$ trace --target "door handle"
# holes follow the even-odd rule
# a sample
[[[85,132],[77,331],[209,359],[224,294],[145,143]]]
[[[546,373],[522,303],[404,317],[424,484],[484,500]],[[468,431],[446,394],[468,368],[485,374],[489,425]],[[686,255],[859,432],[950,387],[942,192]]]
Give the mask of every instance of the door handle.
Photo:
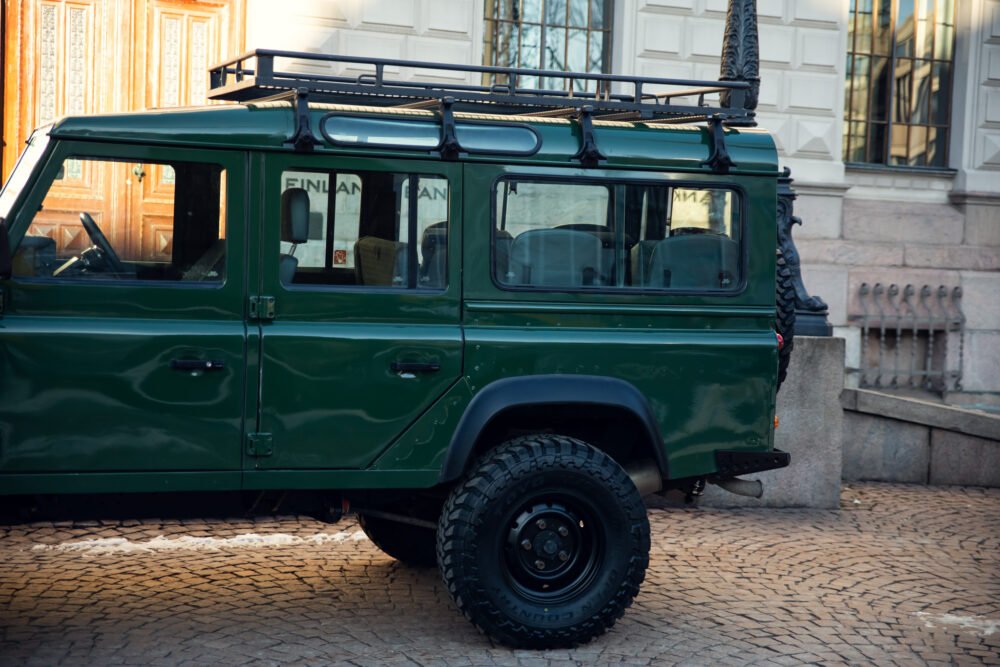
[[[414,373],[435,372],[439,371],[441,367],[439,363],[405,362],[393,362],[389,365],[391,371],[400,375],[412,377]]]
[[[189,372],[190,371],[214,371],[223,370],[225,366],[225,362],[221,360],[203,360],[181,359],[173,359],[170,363],[170,368],[174,370]]]

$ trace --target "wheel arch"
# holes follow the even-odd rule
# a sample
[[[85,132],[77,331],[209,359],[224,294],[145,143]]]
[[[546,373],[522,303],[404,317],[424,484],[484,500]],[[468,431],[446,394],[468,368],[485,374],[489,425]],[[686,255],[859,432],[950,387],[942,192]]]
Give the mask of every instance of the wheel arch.
[[[641,455],[655,459],[662,478],[668,477],[668,465],[662,445],[663,439],[648,402],[641,392],[628,382],[617,378],[583,375],[554,374],[505,378],[494,382],[481,389],[468,405],[451,439],[439,477],[439,483],[453,482],[464,474],[472,460],[520,429],[531,431],[533,424],[545,422],[555,426],[561,435],[577,435],[569,419],[569,415],[577,415],[580,408],[587,409],[582,425],[615,420],[607,437],[581,437],[588,442],[605,451],[622,465],[626,462],[609,450],[614,433],[633,433]]]

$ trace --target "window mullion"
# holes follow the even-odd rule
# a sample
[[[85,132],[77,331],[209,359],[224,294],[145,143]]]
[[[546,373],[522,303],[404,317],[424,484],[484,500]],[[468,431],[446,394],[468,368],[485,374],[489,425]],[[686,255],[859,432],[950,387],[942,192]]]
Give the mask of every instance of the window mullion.
[[[883,164],[891,165],[891,157],[895,107],[897,102],[894,94],[896,63],[896,26],[898,7],[898,0],[880,0],[884,2],[890,2],[890,38],[888,60],[888,77],[889,83],[886,87],[887,103],[887,111],[885,141],[883,148]]]

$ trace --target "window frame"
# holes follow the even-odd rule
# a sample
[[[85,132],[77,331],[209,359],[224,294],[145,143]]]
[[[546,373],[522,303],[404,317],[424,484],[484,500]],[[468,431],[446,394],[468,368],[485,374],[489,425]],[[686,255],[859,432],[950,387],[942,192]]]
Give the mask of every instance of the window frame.
[[[953,3],[951,21],[951,33],[950,53],[948,58],[937,58],[937,19],[940,0],[933,0],[928,22],[931,33],[930,58],[921,58],[914,54],[909,56],[897,54],[898,17],[900,0],[873,0],[872,29],[870,37],[873,47],[865,51],[858,51],[860,13],[858,3],[848,10],[848,42],[846,56],[849,66],[845,74],[845,92],[841,155],[846,167],[854,169],[880,169],[932,173],[953,173],[950,163],[954,108],[955,57],[957,49],[958,34],[956,18],[958,2]],[[933,106],[933,95],[927,96],[927,122],[896,121],[894,117],[900,104],[895,75],[897,64],[900,60],[928,64],[931,69],[930,82],[937,64],[948,64],[949,73],[939,99],[947,104],[946,118],[942,124],[934,123],[931,113]],[[910,135],[914,129],[944,131],[942,164],[909,164]],[[886,119],[882,122],[872,120],[871,107],[876,90],[871,79],[874,58],[885,58],[889,81],[885,91]],[[878,162],[856,161],[849,160],[853,137],[852,128],[854,124],[861,124],[865,131],[859,147],[866,154],[877,147],[872,145],[872,128],[877,125],[884,126],[885,138]],[[887,53],[883,56],[874,51],[875,21],[879,2],[890,4],[890,37]],[[853,100],[860,89],[860,78],[854,74],[858,57],[868,58],[868,83],[863,94],[867,95],[868,103],[865,115],[860,120],[852,117]],[[893,128],[905,128],[907,155],[903,164],[893,164],[891,160]],[[917,85],[915,76],[910,74],[906,100],[915,97]],[[926,137],[921,145],[925,159],[932,144]],[[914,3],[914,25],[918,6]]]
[[[440,116],[424,116],[404,117],[370,112],[360,113],[330,112],[320,120],[320,133],[329,146],[367,150],[410,151],[433,155],[441,153],[445,140],[443,124]],[[409,122],[435,126],[438,131],[438,142],[433,146],[427,147],[404,144],[352,142],[335,139],[331,136],[327,128],[327,121],[332,118],[369,119],[377,120]],[[540,132],[529,124],[510,121],[500,121],[460,118],[455,118],[456,141],[458,141],[458,127],[464,125],[472,125],[502,128],[506,127],[527,130],[535,137],[535,146],[529,151],[497,149],[471,149],[459,144],[460,153],[471,155],[529,157],[538,153],[541,149],[543,140]]]
[[[16,213],[13,219],[6,221],[11,235],[10,244],[12,256],[16,253],[35,219],[35,215],[58,178],[66,161],[76,159],[109,162],[153,164],[167,165],[184,162],[219,165],[224,175],[225,190],[220,189],[220,195],[225,194],[225,217],[219,217],[226,227],[225,254],[227,270],[219,281],[158,280],[119,278],[84,279],[52,276],[42,277],[12,275],[10,280],[22,285],[85,289],[110,287],[114,288],[181,289],[185,290],[226,291],[231,281],[231,258],[234,252],[242,256],[244,252],[243,244],[233,244],[229,237],[233,225],[242,225],[242,218],[234,213],[234,202],[242,202],[242,193],[237,190],[238,175],[246,171],[241,155],[210,149],[191,150],[170,146],[142,145],[127,145],[111,143],[94,143],[62,140],[56,135],[50,134],[47,155],[43,156],[37,175],[28,192],[22,191],[14,206]],[[242,212],[243,208],[241,203],[235,208]],[[239,272],[246,270],[240,262]],[[239,278],[234,285],[243,283]]]
[[[402,287],[390,286],[326,283],[285,283],[278,277],[277,283],[284,290],[294,292],[313,292],[354,294],[368,292],[391,294],[443,294],[451,288],[450,273],[451,263],[446,253],[445,284],[438,287],[421,286],[419,282],[419,262],[410,261],[417,258],[419,237],[411,249],[410,243],[416,235],[417,227],[416,223],[407,225],[407,284],[412,273],[415,280],[413,288],[408,285]],[[452,232],[455,222],[451,214],[454,183],[451,177],[444,173],[430,171],[390,169],[374,169],[361,166],[328,166],[314,165],[306,166],[300,162],[292,162],[279,170],[279,176],[291,172],[324,174],[331,177],[335,184],[337,175],[348,174],[358,176],[361,181],[362,193],[364,188],[363,173],[376,173],[403,176],[404,180],[427,178],[443,179],[448,185],[448,201],[445,205],[448,216],[446,220],[449,239],[446,251],[450,253]],[[416,219],[415,213],[419,210],[419,194],[412,194],[405,202],[400,201],[397,213],[395,236],[399,235],[403,211],[402,206],[406,205],[407,220]],[[336,228],[336,217],[335,212],[327,222],[325,229],[329,234],[327,242],[331,242]],[[327,211],[328,216],[335,210],[336,186],[331,193]],[[279,237],[275,262],[281,253],[281,241]],[[285,189],[279,183],[278,200]],[[353,267],[336,269],[340,271],[357,270]],[[362,222],[359,218],[359,240]]]
[[[749,224],[749,200],[746,190],[739,184],[730,182],[677,179],[628,178],[609,176],[581,176],[508,172],[496,176],[490,183],[490,249],[489,274],[492,285],[503,292],[548,294],[557,293],[628,296],[717,296],[734,297],[742,295],[747,289],[749,282],[748,242]],[[672,190],[685,188],[706,190],[715,189],[733,192],[737,200],[732,209],[739,217],[739,279],[731,289],[711,288],[693,290],[664,287],[602,285],[582,287],[567,286],[563,287],[506,284],[499,281],[496,274],[498,217],[497,204],[498,187],[505,180],[558,183],[573,185],[593,184],[607,186],[613,194],[618,186],[666,186]],[[620,262],[627,253],[624,248],[624,226],[615,224],[615,256]],[[616,217],[624,202],[619,203],[614,193],[609,200],[609,210],[613,210]],[[620,252],[618,245],[620,241],[622,245]]]
[[[545,67],[546,32],[550,29],[562,30],[565,36],[562,52],[564,71],[572,71],[567,68],[570,30],[583,30],[586,34],[584,49],[586,67],[581,71],[589,73],[591,40],[594,33],[602,33],[602,48],[600,73],[610,73],[613,68],[613,40],[615,32],[615,0],[587,0],[587,15],[586,24],[582,26],[571,26],[569,20],[571,0],[564,0],[566,5],[564,24],[549,23],[547,16],[546,0],[539,2],[539,21],[525,21],[523,16],[504,18],[499,10],[503,0],[487,0],[484,8],[483,65],[490,67],[509,67],[533,70],[558,69],[554,67]],[[514,63],[499,62],[497,45],[500,27],[505,24],[513,26],[517,33],[517,40]],[[537,63],[527,63],[523,61],[522,42],[525,24],[538,28],[539,37]],[[593,27],[593,7],[595,2],[601,3],[603,11],[603,27]],[[587,87],[578,90],[574,87],[575,81],[563,79],[561,89],[565,91],[582,92],[588,91],[591,81],[587,81]],[[483,73],[482,84],[489,86],[497,83],[495,74]],[[541,89],[551,89],[546,77],[536,76],[536,86]],[[513,1],[521,7],[520,0]],[[604,91],[595,90],[590,92],[600,93]]]

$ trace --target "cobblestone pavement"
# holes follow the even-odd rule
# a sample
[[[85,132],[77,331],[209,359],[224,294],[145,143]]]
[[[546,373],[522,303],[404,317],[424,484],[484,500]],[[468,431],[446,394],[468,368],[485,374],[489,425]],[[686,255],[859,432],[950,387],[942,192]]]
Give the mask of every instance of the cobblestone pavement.
[[[131,521],[83,524],[35,524],[0,527],[0,664],[145,664],[168,665],[269,664],[425,665],[722,665],[823,663],[842,664],[1000,664],[1000,490],[867,484],[844,489],[841,511],[652,508],[653,543],[650,572],[634,605],[608,634],[578,649],[541,652],[514,651],[492,644],[463,619],[451,603],[435,571],[404,568],[378,551],[349,519],[332,526],[297,517],[251,521]]]

